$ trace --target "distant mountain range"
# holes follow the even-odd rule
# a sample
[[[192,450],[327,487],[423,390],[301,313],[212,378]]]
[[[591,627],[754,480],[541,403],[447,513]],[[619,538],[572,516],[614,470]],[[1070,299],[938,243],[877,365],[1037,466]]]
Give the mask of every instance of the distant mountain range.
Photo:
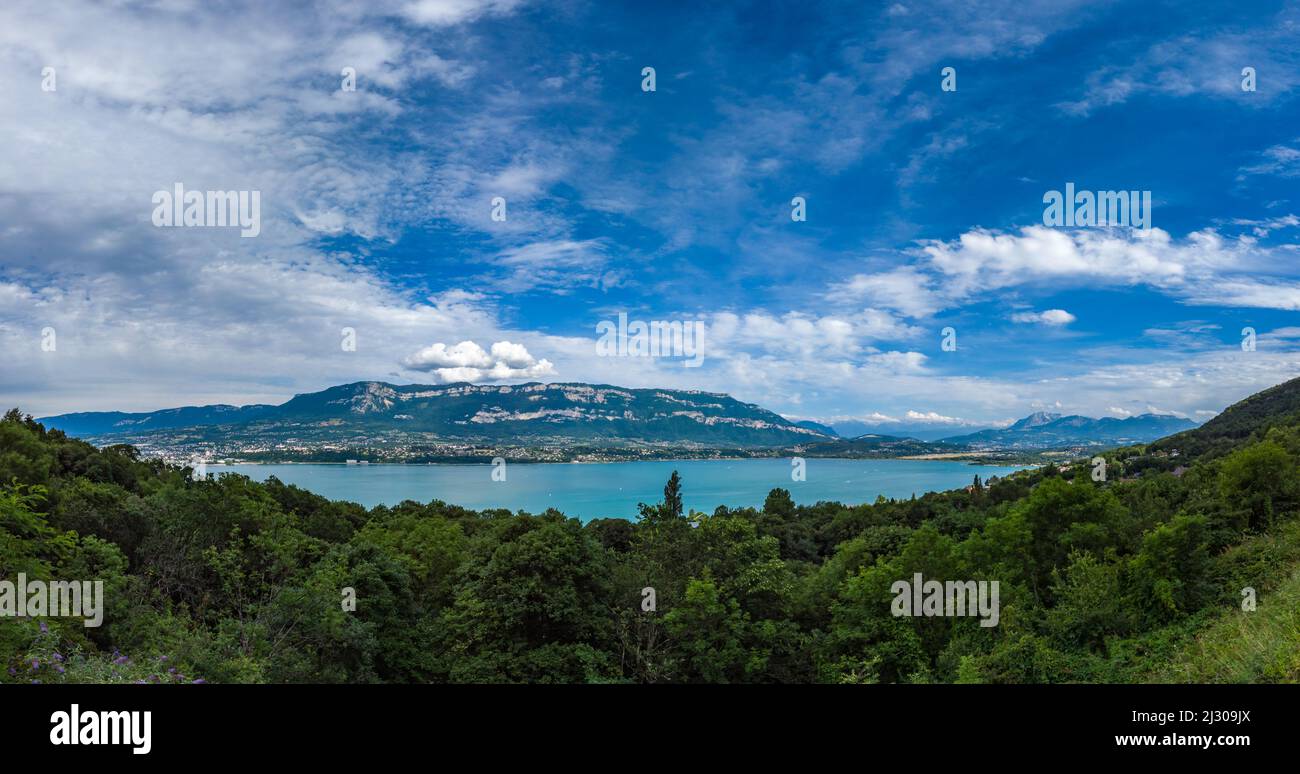
[[[1141,443],[1195,427],[1189,420],[1150,414],[1119,420],[1035,413],[1003,429],[990,429],[937,440],[877,433],[842,438],[832,427],[811,421],[792,422],[775,413],[720,393],[569,383],[506,385],[395,385],[382,382],[356,382],[296,396],[282,405],[184,407],[144,413],[102,412],[77,413],[41,418],[45,425],[101,444],[128,443],[155,454],[268,460],[361,458],[428,461],[474,458],[508,449],[526,459],[627,458],[737,452],[744,454],[803,453],[812,456],[892,456],[1005,450],[1022,451]]]
[[[298,396],[281,405],[189,407],[137,414],[114,412],[77,413],[43,418],[45,425],[101,443],[131,443],[149,451],[183,454],[195,450],[225,456],[290,458],[366,449],[412,457],[442,458],[476,454],[479,448],[518,447],[557,448],[666,447],[692,449],[754,449],[792,446],[828,438],[824,433],[798,425],[774,413],[724,394],[666,389],[629,389],[611,386],[569,383],[506,385],[396,385],[380,382],[358,382]]]
[[[971,433],[989,428],[989,425],[941,423],[898,420],[876,421],[852,420],[833,420],[828,427],[841,437],[852,438],[868,435],[903,437],[926,441],[936,441],[961,433]]]
[[[995,449],[1004,450],[1038,450],[1087,446],[1110,447],[1147,442],[1196,427],[1196,423],[1186,419],[1168,415],[1146,414],[1120,419],[1110,417],[1095,419],[1076,415],[1064,416],[1055,413],[1037,412],[1017,421],[1007,428],[986,430],[942,439],[941,443],[975,450]]]
[[[81,437],[91,437],[117,434],[138,435],[158,430],[248,422],[271,415],[279,407],[273,405],[253,404],[248,406],[216,405],[183,407],[143,413],[105,412],[72,413],[48,417],[40,419],[47,427],[61,430],[70,435]]]

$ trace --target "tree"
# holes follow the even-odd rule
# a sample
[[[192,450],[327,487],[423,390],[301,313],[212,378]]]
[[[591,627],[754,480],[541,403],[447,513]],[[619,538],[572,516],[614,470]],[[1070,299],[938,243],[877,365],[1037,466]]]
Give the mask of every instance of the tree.
[[[1144,536],[1142,549],[1130,563],[1130,571],[1133,579],[1132,588],[1141,609],[1156,623],[1163,623],[1193,611],[1202,605],[1210,594],[1208,575],[1210,557],[1207,548],[1206,518],[1199,515],[1178,514],[1167,524],[1161,525]]]
[[[724,598],[716,584],[707,576],[689,581],[683,603],[665,616],[665,624],[676,643],[686,670],[685,679],[690,682],[725,683],[744,681],[751,664],[744,643],[747,618],[734,598]]]
[[[1057,602],[1047,615],[1047,627],[1062,645],[1101,649],[1107,637],[1121,635],[1129,631],[1131,622],[1124,601],[1121,568],[1118,563],[1103,561],[1087,553],[1071,554],[1069,567],[1054,574],[1053,595]]]
[[[681,482],[678,472],[674,470],[664,489],[664,507],[667,515],[671,517],[681,517],[683,514],[683,506],[681,494]]]
[[[441,652],[449,679],[456,682],[583,682],[615,674],[609,651],[596,645],[612,645],[613,635],[603,602],[611,596],[608,557],[603,547],[573,519],[550,515],[541,517],[516,517],[500,526],[499,540],[482,539],[475,547],[478,552],[455,590],[455,600],[443,613]]]
[[[788,490],[781,488],[774,488],[769,493],[764,503],[763,512],[776,517],[783,521],[791,519],[795,516],[795,505]]]
[[[1267,440],[1236,451],[1224,459],[1219,478],[1219,488],[1224,499],[1244,516],[1247,528],[1260,528],[1272,526],[1278,512],[1292,509],[1297,501],[1298,481],[1295,462],[1283,447],[1274,441]]]
[[[1053,569],[1065,564],[1071,551],[1088,551],[1100,556],[1105,549],[1122,543],[1124,525],[1132,518],[1110,489],[1071,484],[1058,477],[1048,477],[1032,490],[1029,496],[1012,507],[1006,516],[990,520],[984,531],[990,551],[1011,566],[1019,564],[1035,595],[1044,600],[1050,599],[1049,588]]]

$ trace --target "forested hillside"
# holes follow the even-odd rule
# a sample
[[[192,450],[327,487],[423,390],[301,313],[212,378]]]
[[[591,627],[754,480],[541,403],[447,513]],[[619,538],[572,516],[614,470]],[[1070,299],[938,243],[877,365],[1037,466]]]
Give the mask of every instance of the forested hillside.
[[[1198,428],[1173,435],[1153,444],[1154,449],[1165,449],[1181,447],[1186,451],[1201,456],[1212,456],[1226,453],[1247,438],[1258,437],[1272,427],[1291,427],[1300,425],[1300,379],[1294,379],[1255,394],[1233,405]]]
[[[1295,600],[1295,572],[1300,563],[1300,430],[1285,411],[1272,420],[1252,410],[1248,430],[1209,437],[1233,412],[1172,442],[1107,452],[1106,481],[1094,481],[1089,461],[1029,471],[959,491],[853,507],[830,503],[797,507],[783,489],[773,489],[763,508],[683,514],[679,492],[692,482],[670,480],[662,502],[644,505],[634,521],[611,519],[582,524],[555,511],[533,515],[463,509],[439,501],[372,508],[327,500],[295,487],[230,475],[202,482],[120,445],[99,450],[11,411],[0,427],[0,578],[102,579],[108,594],[103,626],[86,629],[80,619],[0,617],[0,682],[1045,682],[1179,679],[1296,681],[1300,674],[1294,655],[1295,617],[1275,608]],[[1000,623],[984,629],[977,618],[894,617],[890,584],[919,572],[928,578],[998,580],[1001,588]],[[1258,610],[1241,611],[1246,587],[1258,593]],[[1248,627],[1256,640],[1237,644],[1231,627]],[[646,586],[655,589],[655,610],[642,610]],[[355,589],[355,611],[344,610],[345,589]]]

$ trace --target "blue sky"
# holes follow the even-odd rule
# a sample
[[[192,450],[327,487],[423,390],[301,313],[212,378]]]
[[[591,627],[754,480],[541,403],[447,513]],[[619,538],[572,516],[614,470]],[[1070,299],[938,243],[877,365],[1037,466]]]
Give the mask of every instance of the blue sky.
[[[347,381],[579,381],[724,391],[793,417],[956,426],[1003,422],[1036,410],[1118,417],[1158,410],[1202,420],[1248,394],[1300,374],[1300,109],[1300,6],[1294,3],[629,3],[426,0],[268,7],[190,2],[8,3],[0,12],[0,140],[9,151],[0,162],[0,345],[10,366],[0,376],[0,400],[35,413],[269,401]],[[221,228],[155,229],[150,196],[178,182],[193,190],[260,190],[263,228],[255,239]],[[598,358],[596,325],[623,312],[633,319],[705,322],[705,364],[687,369],[679,358]],[[1152,229],[1044,228],[1043,195],[1070,182],[1085,190],[1151,190]],[[356,68],[357,91],[340,90],[342,67]],[[790,220],[793,196],[807,200],[807,221]],[[941,90],[942,68],[956,68],[957,91]],[[940,330],[956,329],[957,351],[943,351]],[[1240,347],[1245,326],[1259,332],[1255,352]],[[1242,68],[1256,69],[1256,91],[1242,91]],[[655,68],[656,91],[642,91],[642,68]],[[490,218],[496,196],[506,199],[507,221]],[[356,351],[340,348],[341,329],[356,331]],[[57,72],[57,89],[41,90],[44,67]],[[54,352],[41,348],[45,328],[58,334]]]

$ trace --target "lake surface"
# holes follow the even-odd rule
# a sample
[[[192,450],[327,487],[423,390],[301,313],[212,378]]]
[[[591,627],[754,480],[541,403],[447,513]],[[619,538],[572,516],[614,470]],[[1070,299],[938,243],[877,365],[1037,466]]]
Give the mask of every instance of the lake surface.
[[[806,459],[806,481],[792,481],[790,458],[778,459],[641,461],[606,463],[540,464],[510,463],[505,470],[505,481],[493,481],[491,464],[451,465],[417,465],[265,464],[207,465],[210,473],[237,472],[259,481],[271,476],[334,500],[349,500],[366,506],[393,505],[407,499],[424,502],[436,499],[473,509],[504,508],[540,513],[550,506],[584,521],[604,517],[636,518],[638,502],[661,502],[664,485],[674,469],[681,475],[685,508],[711,513],[718,505],[761,507],[771,488],[787,488],[797,504],[836,501],[848,504],[872,502],[880,495],[901,499],[930,492],[965,487],[978,475],[984,480],[1020,469],[1012,466],[977,465],[949,460],[888,460]]]

